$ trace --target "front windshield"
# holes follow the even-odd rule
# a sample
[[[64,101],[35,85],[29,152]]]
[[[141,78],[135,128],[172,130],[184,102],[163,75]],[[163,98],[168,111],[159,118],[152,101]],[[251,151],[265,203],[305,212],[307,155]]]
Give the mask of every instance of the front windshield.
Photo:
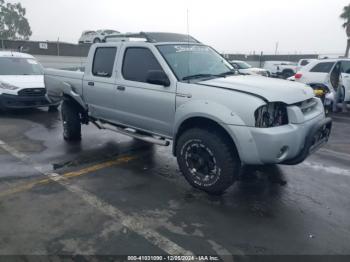
[[[234,62],[239,68],[240,69],[248,69],[252,67],[252,66],[247,63],[242,61],[243,62]]]
[[[183,80],[189,77],[194,76],[199,76],[208,77],[217,75],[226,74],[232,72],[233,68],[227,61],[211,48],[207,46],[191,44],[180,44],[176,45],[161,45],[157,47],[179,80]]]
[[[0,75],[43,75],[43,69],[41,65],[35,60],[30,58],[6,57],[0,57]]]

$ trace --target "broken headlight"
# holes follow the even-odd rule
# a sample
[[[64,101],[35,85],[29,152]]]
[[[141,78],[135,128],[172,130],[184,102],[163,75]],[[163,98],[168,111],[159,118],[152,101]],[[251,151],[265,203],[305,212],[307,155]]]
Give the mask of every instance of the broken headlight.
[[[285,104],[280,102],[275,102],[277,103],[269,103],[258,108],[255,112],[255,126],[261,128],[275,127],[288,124],[288,118],[286,106]]]

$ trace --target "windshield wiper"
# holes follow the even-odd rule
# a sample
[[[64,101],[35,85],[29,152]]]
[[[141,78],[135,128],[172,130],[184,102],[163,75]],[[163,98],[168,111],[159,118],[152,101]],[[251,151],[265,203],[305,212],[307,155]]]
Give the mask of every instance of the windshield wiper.
[[[182,80],[187,80],[199,78],[208,77],[217,77],[215,78],[221,77],[225,77],[229,75],[233,75],[236,73],[233,71],[229,71],[219,74],[198,74],[187,76],[182,78]]]
[[[194,74],[196,75],[191,75],[183,77],[182,80],[187,80],[199,78],[208,77],[218,77],[218,75],[210,74]]]
[[[235,75],[236,74],[235,71],[229,71],[222,73],[216,76],[222,77],[225,77],[229,75]]]

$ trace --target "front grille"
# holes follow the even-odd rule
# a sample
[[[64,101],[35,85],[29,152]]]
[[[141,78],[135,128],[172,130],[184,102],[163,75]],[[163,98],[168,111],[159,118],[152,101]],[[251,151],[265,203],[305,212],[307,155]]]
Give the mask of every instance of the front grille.
[[[18,92],[18,95],[21,96],[44,96],[46,93],[46,89],[44,88],[29,88],[27,89],[23,89]]]

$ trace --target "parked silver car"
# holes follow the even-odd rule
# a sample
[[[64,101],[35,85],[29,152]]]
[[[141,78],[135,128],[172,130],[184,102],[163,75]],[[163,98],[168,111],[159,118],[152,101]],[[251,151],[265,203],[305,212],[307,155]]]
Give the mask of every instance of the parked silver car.
[[[211,194],[221,194],[237,179],[241,165],[288,164],[294,165],[302,162],[305,158],[327,142],[331,131],[332,121],[326,118],[321,100],[314,97],[313,90],[304,84],[249,75],[236,75],[233,67],[212,48],[187,35],[164,33],[141,33],[119,36],[124,40],[138,38],[143,41],[118,41],[96,44],[91,47],[84,73],[58,70],[46,70],[45,81],[48,88],[48,97],[52,101],[63,99],[62,112],[64,136],[65,140],[76,140],[81,138],[81,124],[94,123],[98,128],[111,130],[160,145],[168,145],[172,139],[173,153],[177,158],[180,169],[190,184]]]

